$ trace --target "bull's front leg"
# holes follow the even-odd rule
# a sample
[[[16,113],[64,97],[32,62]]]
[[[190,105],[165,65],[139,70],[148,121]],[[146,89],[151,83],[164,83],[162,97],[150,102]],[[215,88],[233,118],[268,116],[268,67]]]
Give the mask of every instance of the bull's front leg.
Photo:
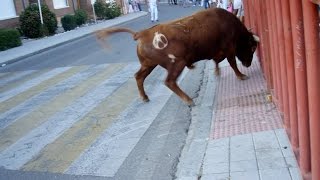
[[[238,68],[236,62],[235,56],[231,56],[233,57],[227,57],[227,59],[230,65],[234,71],[238,79],[243,80],[245,80],[249,78],[247,75],[241,73]]]
[[[215,64],[216,67],[214,72],[216,76],[220,76],[220,73],[219,62],[217,62],[213,60]]]

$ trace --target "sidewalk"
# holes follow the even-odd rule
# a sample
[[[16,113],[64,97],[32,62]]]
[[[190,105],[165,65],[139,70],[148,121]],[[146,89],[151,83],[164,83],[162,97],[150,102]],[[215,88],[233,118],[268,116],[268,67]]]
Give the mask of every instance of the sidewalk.
[[[147,12],[142,11],[138,12],[129,14],[118,17],[117,18],[93,25],[88,26],[79,28],[74,30],[48,37],[36,40],[34,40],[25,43],[21,46],[4,51],[0,51],[0,66],[4,66],[4,65],[12,63],[26,57],[42,52],[48,49],[76,39],[87,35],[97,30],[117,25],[139,17],[147,15]]]
[[[211,127],[209,127],[206,138],[198,129],[200,128],[194,128],[191,133],[193,137],[189,146],[184,149],[177,173],[177,178],[183,180],[195,179],[208,180],[296,180],[302,179],[300,173],[296,160],[282,122],[279,112],[273,102],[267,100],[268,91],[257,59],[256,57],[252,64],[248,69],[239,64],[239,70],[250,77],[248,80],[242,81],[238,80],[227,61],[221,63],[221,76],[217,79],[214,104],[213,107]],[[201,158],[202,161],[196,160]]]
[[[275,179],[284,180],[299,179],[299,170],[287,136],[282,124],[282,120],[278,111],[274,104],[266,99],[268,92],[258,61],[254,61],[250,68],[244,68],[241,66],[240,71],[246,74],[251,78],[246,81],[240,81],[235,78],[232,68],[228,67],[222,69],[221,77],[218,89],[215,110],[215,116],[213,120],[207,152],[204,159],[203,174],[203,179],[211,179],[221,177],[233,179],[264,179],[268,180]]]

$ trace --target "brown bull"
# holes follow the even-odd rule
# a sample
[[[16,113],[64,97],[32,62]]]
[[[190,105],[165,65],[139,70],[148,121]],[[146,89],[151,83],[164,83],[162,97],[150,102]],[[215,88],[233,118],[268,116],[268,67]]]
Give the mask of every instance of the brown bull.
[[[176,82],[184,67],[193,68],[193,63],[206,59],[213,59],[216,63],[216,73],[219,74],[219,70],[218,63],[226,58],[233,69],[237,77],[242,80],[248,78],[238,70],[235,57],[237,56],[245,67],[250,67],[254,52],[257,46],[258,38],[246,29],[246,27],[241,23],[237,17],[223,9],[215,8],[210,9],[201,11],[187,17],[154,26],[148,29],[136,32],[126,28],[114,28],[101,30],[96,33],[98,39],[101,43],[104,38],[114,33],[123,32],[127,32],[132,34],[134,39],[138,41],[137,48],[137,53],[141,66],[139,70],[135,75],[140,95],[145,102],[149,101],[148,97],[145,92],[143,84],[145,79],[158,64],[166,69],[168,73],[165,83],[170,89],[189,105],[193,104],[193,100],[179,88]]]

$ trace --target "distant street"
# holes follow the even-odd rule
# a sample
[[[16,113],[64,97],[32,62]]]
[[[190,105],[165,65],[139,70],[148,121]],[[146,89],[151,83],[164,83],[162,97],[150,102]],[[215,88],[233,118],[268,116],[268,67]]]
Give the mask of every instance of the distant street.
[[[90,35],[0,68],[0,180],[21,179],[25,180],[44,179],[48,180],[53,179],[65,180],[78,179],[121,179],[125,180],[174,179],[182,150],[185,144],[193,118],[197,115],[197,110],[187,106],[163,84],[166,72],[158,66],[147,79],[145,83],[146,91],[150,98],[150,102],[144,104],[138,96],[134,74],[140,66],[136,54],[136,43],[129,34],[118,34],[107,40],[112,49],[106,53],[97,43],[94,36]],[[205,98],[203,96],[209,76],[213,76],[213,63],[209,61],[196,63],[196,68],[191,71],[185,69],[179,80],[181,87],[200,105]],[[194,7],[170,6],[162,3],[159,8],[160,23],[188,15],[204,7]],[[153,26],[149,16],[145,16],[118,26],[139,30]]]

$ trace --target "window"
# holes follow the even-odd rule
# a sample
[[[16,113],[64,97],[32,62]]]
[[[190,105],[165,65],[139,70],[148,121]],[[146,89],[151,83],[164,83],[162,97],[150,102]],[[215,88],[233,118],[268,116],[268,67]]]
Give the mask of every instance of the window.
[[[59,9],[62,8],[69,7],[68,0],[53,0],[53,4],[55,9]]]
[[[13,0],[1,0],[0,13],[0,20],[9,19],[11,18],[16,17],[16,12]]]

